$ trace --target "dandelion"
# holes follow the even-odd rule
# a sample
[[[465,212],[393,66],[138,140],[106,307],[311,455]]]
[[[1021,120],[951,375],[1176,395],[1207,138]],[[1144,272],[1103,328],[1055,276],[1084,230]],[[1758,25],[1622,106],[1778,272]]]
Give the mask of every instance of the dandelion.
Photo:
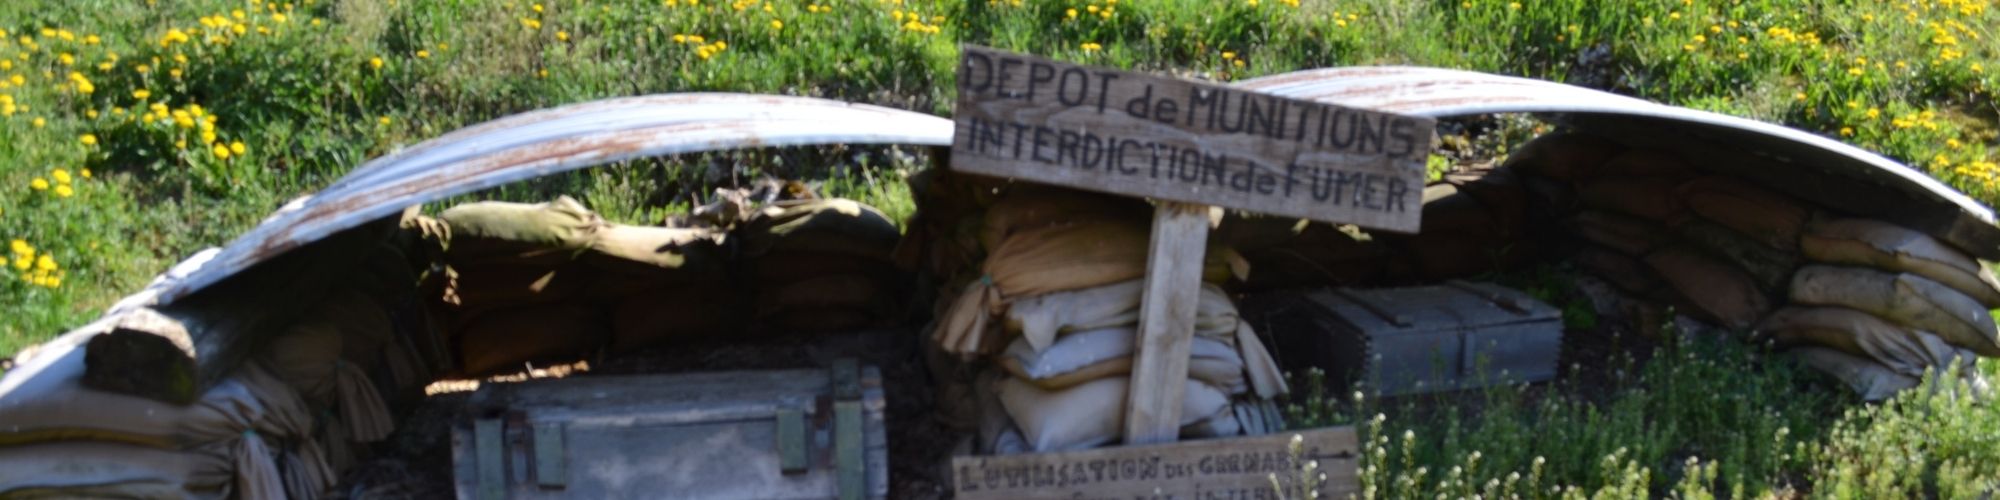
[[[51,170],[51,176],[58,185],[64,185],[72,183],[72,179],[69,173],[65,169],[58,168]]]
[[[557,40],[563,42],[567,42],[570,37],[567,31],[560,31],[560,30],[556,32],[555,36]]]
[[[1879,118],[1880,114],[1880,110],[1878,108],[1872,107],[1866,111],[1866,116],[1870,119],[1874,119]]]
[[[30,185],[31,189],[35,191],[43,191],[49,189],[50,184],[45,178],[37,177],[31,180]]]
[[[379,57],[372,57],[368,62],[372,70],[373,69],[378,70],[382,68],[385,62]]]
[[[1521,4],[1518,2],[1511,2],[1508,6],[1510,10],[1518,10],[1521,8]]]
[[[1843,127],[1839,130],[1839,134],[1844,137],[1850,137],[1854,135],[1854,129],[1851,127]]]
[[[247,149],[246,145],[239,141],[233,141],[228,146],[232,154],[241,156],[246,153]]]
[[[1072,8],[1066,9],[1066,17],[1069,19],[1075,19],[1078,15],[1077,9]]]
[[[31,123],[33,127],[37,128],[41,128],[45,126],[46,122],[44,118],[38,117],[33,119]]]
[[[79,176],[86,179],[89,179],[93,177],[93,174],[91,170],[87,168],[81,168],[78,173]]]
[[[392,121],[391,117],[386,115],[378,117],[378,124],[384,126],[390,125]]]
[[[1090,42],[1085,42],[1080,45],[1080,49],[1086,52],[1093,52],[1101,50],[1102,48],[1101,44]]]
[[[1234,59],[1237,54],[1232,51],[1225,51],[1221,53],[1221,57],[1226,60]]]
[[[54,188],[54,192],[58,197],[65,198],[71,197],[75,194],[73,188],[69,185],[58,185]]]
[[[419,50],[415,52],[415,57],[422,59],[429,58],[430,54],[428,50]]]
[[[132,95],[135,99],[144,100],[150,97],[151,94],[149,90],[145,89],[137,89],[132,92]]]
[[[784,23],[780,20],[772,19],[769,24],[771,29],[775,31],[780,30],[784,27]]]
[[[231,153],[230,149],[223,144],[217,143],[212,146],[212,152],[217,158],[226,160],[230,157]]]
[[[93,146],[98,144],[98,138],[93,134],[83,134],[79,139],[82,144],[89,146]]]

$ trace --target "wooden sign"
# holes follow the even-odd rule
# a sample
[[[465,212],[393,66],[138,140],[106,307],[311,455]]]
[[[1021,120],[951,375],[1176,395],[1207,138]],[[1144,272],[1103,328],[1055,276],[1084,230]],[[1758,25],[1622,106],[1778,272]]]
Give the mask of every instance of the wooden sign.
[[[965,45],[957,78],[956,128],[951,160],[954,170],[1130,195],[1225,207],[1403,232],[1418,231],[1425,162],[1430,150],[1435,120],[1305,101],[1188,80],[1078,65]]]
[[[1277,499],[1270,475],[1276,473],[1289,485],[1303,464],[1293,460],[1287,448],[1295,432],[1263,436],[1200,440],[1169,444],[1117,447],[1074,452],[982,457],[955,457],[950,475],[956,498],[963,500],[996,499]],[[1319,498],[1344,498],[1357,490],[1358,441],[1352,426],[1296,432],[1304,439],[1300,461],[1316,459],[1327,480],[1321,482]]]

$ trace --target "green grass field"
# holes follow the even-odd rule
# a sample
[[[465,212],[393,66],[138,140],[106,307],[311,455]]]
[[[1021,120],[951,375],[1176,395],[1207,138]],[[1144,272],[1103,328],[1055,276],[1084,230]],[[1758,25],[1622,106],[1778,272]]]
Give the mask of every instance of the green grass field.
[[[1413,64],[1472,69],[1582,84],[1658,101],[1776,122],[1835,137],[1902,160],[1989,204],[2000,201],[1999,7],[1987,0],[1813,1],[1088,0],[810,1],[299,0],[292,2],[74,0],[0,2],[0,237],[10,243],[0,275],[0,354],[77,326],[184,255],[238,235],[285,201],[323,186],[369,158],[474,123],[522,111],[614,96],[701,90],[798,94],[949,114],[958,43],[974,43],[1082,62],[1226,81],[1307,68],[1367,64]],[[1756,348],[1688,346],[1640,367],[1610,395],[1535,397],[1496,391],[1482,411],[1373,420],[1368,405],[1339,405],[1383,439],[1366,472],[1375,496],[1407,498],[1503,491],[1538,497],[1714,491],[1724,495],[1867,497],[1916,493],[1952,498],[2000,486],[2000,409],[1957,399],[1913,395],[1887,406],[1856,406],[1794,367],[1761,361]],[[573,193],[614,219],[643,220],[684,208],[716,181],[768,174],[821,178],[833,194],[858,197],[901,215],[912,210],[900,177],[916,166],[902,150],[860,148],[840,151],[758,151],[634,162],[504,189],[495,196],[532,199],[554,191]]]

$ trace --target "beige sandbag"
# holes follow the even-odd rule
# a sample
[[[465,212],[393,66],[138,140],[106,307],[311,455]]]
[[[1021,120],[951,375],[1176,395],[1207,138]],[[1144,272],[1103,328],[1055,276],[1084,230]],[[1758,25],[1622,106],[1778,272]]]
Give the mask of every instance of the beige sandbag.
[[[461,370],[467,375],[480,376],[522,369],[525,362],[566,362],[584,358],[601,345],[606,337],[605,319],[595,310],[577,305],[554,305],[492,312],[475,319],[459,332]]]
[[[1673,241],[1668,229],[1656,223],[1628,216],[1600,210],[1587,210],[1570,218],[1566,225],[1584,239],[1628,256],[1643,256]]]
[[[611,349],[625,350],[667,343],[672,341],[715,336],[731,332],[744,313],[744,299],[737,291],[722,287],[691,287],[666,288],[633,296],[618,302],[612,313],[612,330]]]
[[[1806,206],[1783,195],[1761,188],[1739,179],[1718,175],[1699,178],[1680,187],[1679,194],[1691,211],[1702,217],[1739,232],[1773,248],[1788,251],[1797,249],[1800,233],[1811,214]]]
[[[985,274],[1005,297],[1022,297],[1099,286],[1138,278],[1144,275],[1149,241],[1147,227],[1141,223],[1117,222],[1084,222],[1043,227],[1013,233],[990,254],[984,265]],[[1247,263],[1232,250],[1222,247],[1210,247],[1205,254],[1203,280],[1213,283],[1247,274]]]
[[[1974,259],[1926,234],[1889,223],[1866,219],[1841,219],[1815,222],[1808,226],[1800,242],[1801,248],[1808,259],[1819,262],[1868,266],[1885,270],[1906,272],[1934,280],[1961,292],[1990,308],[2000,308],[2000,284],[1991,272]]]
[[[1689,245],[1734,264],[1754,279],[1761,290],[1771,294],[1782,294],[1788,288],[1792,274],[1801,264],[1801,258],[1795,253],[1775,249],[1760,243],[1755,239],[1722,225],[1704,220],[1695,219],[1682,223],[1674,232],[1682,237]]]
[[[1069,189],[1038,186],[1018,186],[1008,190],[988,207],[982,218],[980,240],[984,248],[994,250],[1008,237],[1021,231],[1054,225],[1098,221],[1144,223],[1149,212],[1147,204],[1137,199]]]
[[[365,372],[351,362],[343,360],[344,336],[335,324],[315,318],[310,318],[271,338],[253,357],[315,407],[336,410],[351,439],[363,442],[380,441],[393,430],[393,421],[385,404]]]
[[[1685,247],[1677,246],[1657,251],[1644,259],[1668,285],[1685,297],[1697,311],[1730,329],[1740,331],[1750,329],[1771,307],[1769,300],[1757,286],[1753,279],[1736,267],[1709,257]]]
[[[1028,345],[1037,350],[1047,349],[1054,343],[1058,333],[1111,327],[1136,325],[1144,284],[1144,280],[1133,280],[1102,286],[1019,298],[1008,305],[1006,326],[1011,331],[1020,331]],[[1225,340],[1234,333],[1238,317],[1235,307],[1223,290],[1213,285],[1205,284],[1198,295],[1195,328],[1196,334]]]
[[[1789,307],[1778,311],[1760,324],[1759,330],[1768,333],[1780,344],[1790,346],[1813,345],[1837,349],[1848,354],[1867,357],[1900,374],[1921,378],[1927,369],[1942,374],[1953,365],[1959,365],[1964,373],[1971,373],[1978,358],[1969,350],[1953,346],[1934,334],[1900,327],[1864,312],[1839,307]]]
[[[1989,311],[1972,298],[1930,279],[1912,274],[1895,274],[1864,268],[1817,265],[1804,267],[1794,276],[1791,288],[1791,300],[1798,303],[1845,307],[1867,312],[1909,328],[1933,332],[1955,345],[1971,349],[1983,356],[2000,356],[2000,334]]]
[[[779,201],[763,207],[739,228],[738,233],[742,239],[744,255],[752,257],[779,250],[839,253],[888,262],[901,234],[894,222],[877,209],[852,200],[840,199]]]
[[[221,498],[232,489],[232,470],[228,461],[201,454],[114,443],[80,441],[0,447],[0,498],[108,498],[153,499]],[[241,498],[254,498],[251,492],[239,492]]]
[[[1505,167],[1538,175],[1573,181],[1593,177],[1606,161],[1623,150],[1622,146],[1596,136],[1564,130],[1544,134],[1524,144],[1510,154],[1504,163]]]
[[[1668,177],[1609,177],[1581,183],[1578,189],[1580,203],[1587,207],[1621,213],[1660,223],[1675,224],[1687,215],[1683,200],[1676,192],[1680,179]]]
[[[697,283],[721,281],[727,278],[725,271],[727,266],[720,245],[724,235],[716,230],[618,225],[613,224],[604,226],[591,241],[588,250],[579,259],[584,263],[608,272],[639,276],[656,283]]]
[[[566,261],[590,245],[604,221],[598,216],[567,195],[548,202],[531,204],[490,201],[461,204],[446,210],[438,216],[450,226],[450,245],[446,253],[453,263],[466,264],[486,259],[550,261]]]
[[[1897,393],[1920,385],[1920,378],[1901,374],[1874,362],[1829,348],[1821,347],[1800,347],[1788,351],[1805,364],[1842,382],[1864,401],[1880,401],[1892,397]]]
[[[1023,339],[1016,339],[1001,357],[1002,366],[1011,374],[1045,389],[1060,389],[1105,376],[1129,374],[1135,334],[1134,326],[1124,325],[1065,334],[1048,348],[1036,350]],[[1233,344],[1233,337],[1222,340],[1196,336],[1191,340],[1189,377],[1225,389],[1244,389],[1244,360]],[[1196,360],[1204,363],[1198,370],[1193,365]]]
[[[1110,377],[1088,382],[1062,391],[1045,391],[1025,382],[1010,378],[1001,380],[998,390],[1002,404],[1031,446],[1038,452],[1067,451],[1085,449],[1121,440],[1129,381],[1128,377]],[[1228,410],[1229,400],[1223,392],[1191,379],[1186,384],[1180,424],[1184,426],[1206,419]]]

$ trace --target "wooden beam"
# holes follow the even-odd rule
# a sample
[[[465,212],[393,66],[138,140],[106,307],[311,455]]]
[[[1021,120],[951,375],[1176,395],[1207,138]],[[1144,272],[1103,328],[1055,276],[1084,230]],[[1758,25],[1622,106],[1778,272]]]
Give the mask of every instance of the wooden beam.
[[[1153,224],[1136,343],[1127,403],[1124,435],[1126,444],[1168,443],[1177,440],[1199,292],[1209,221],[1209,206],[1174,202],[1162,202],[1157,206]]]

